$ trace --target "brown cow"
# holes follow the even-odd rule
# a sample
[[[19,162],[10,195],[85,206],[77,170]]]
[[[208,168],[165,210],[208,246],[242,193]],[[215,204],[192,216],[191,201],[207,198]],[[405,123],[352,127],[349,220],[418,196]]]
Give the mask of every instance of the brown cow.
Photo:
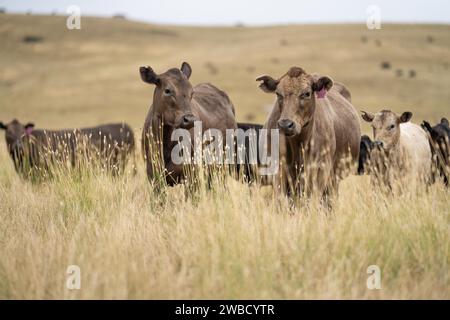
[[[348,167],[353,165],[358,159],[360,140],[360,124],[357,112],[350,102],[350,93],[341,83],[334,87],[333,82],[328,76],[309,75],[302,68],[292,67],[287,73],[277,80],[267,76],[258,77],[257,81],[262,81],[260,87],[263,91],[277,94],[277,100],[264,127],[268,129],[280,129],[280,170],[273,181],[277,187],[281,187],[286,193],[305,193],[310,196],[313,191],[324,196],[337,189],[339,177],[343,177]]]
[[[25,125],[21,124],[18,120],[14,119],[13,121],[7,124],[0,123],[0,128],[6,131],[5,137],[8,150],[13,161],[17,172],[27,175],[33,169],[48,171],[51,165],[57,162],[70,162],[74,167],[79,156],[89,156],[87,152],[94,152],[104,166],[114,174],[123,171],[128,156],[133,152],[135,147],[134,134],[131,128],[126,124],[108,124],[90,128],[57,130],[53,130],[35,129],[33,123],[29,123]]]
[[[172,133],[175,129],[183,128],[190,131],[192,141],[194,141],[194,122],[201,121],[203,133],[209,129],[218,129],[225,138],[227,129],[237,129],[234,107],[227,94],[209,83],[204,83],[193,86],[189,80],[192,70],[188,63],[183,62],[181,69],[173,68],[161,74],[156,74],[151,67],[140,67],[140,74],[143,81],[149,84],[155,85],[153,97],[153,103],[150,108],[144,124],[142,135],[142,146],[147,168],[147,176],[151,182],[155,181],[160,173],[164,171],[164,179],[168,185],[174,185],[183,181],[185,177],[183,165],[174,163],[171,157],[171,152],[178,142],[171,139]],[[163,163],[163,168],[159,165]]]

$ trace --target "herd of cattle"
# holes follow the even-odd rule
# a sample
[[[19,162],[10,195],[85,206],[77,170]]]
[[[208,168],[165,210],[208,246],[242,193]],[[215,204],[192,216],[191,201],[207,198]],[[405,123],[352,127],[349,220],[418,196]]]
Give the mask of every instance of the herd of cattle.
[[[275,94],[276,100],[265,124],[261,125],[236,122],[234,106],[225,92],[208,83],[204,83],[193,86],[189,80],[192,70],[188,63],[183,63],[181,68],[173,68],[161,74],[155,73],[151,67],[141,67],[139,71],[143,81],[154,86],[153,101],[145,121],[142,134],[142,149],[149,181],[159,180],[161,166],[167,185],[174,185],[185,181],[185,166],[172,162],[171,152],[178,142],[171,139],[173,131],[180,128],[193,132],[194,123],[201,120],[203,132],[209,129],[219,130],[225,137],[227,129],[255,130],[257,135],[275,128],[279,133],[279,143],[274,147],[267,136],[267,153],[279,152],[279,169],[275,175],[262,177],[258,174],[261,164],[254,166],[246,165],[242,171],[236,164],[237,172],[242,172],[247,181],[256,179],[263,184],[271,184],[289,195],[316,193],[325,197],[337,191],[339,181],[357,168],[359,174],[369,174],[389,188],[396,180],[406,177],[425,183],[434,182],[439,175],[448,186],[450,159],[450,131],[448,119],[444,118],[434,127],[424,120],[421,126],[409,122],[413,114],[407,111],[399,115],[386,109],[374,114],[362,111],[362,119],[370,123],[373,129],[373,140],[366,135],[361,136],[360,116],[352,104],[350,91],[342,84],[334,81],[329,77],[309,74],[300,67],[292,67],[282,76],[276,79],[266,75],[259,77],[260,87],[264,92]],[[135,152],[135,141],[132,129],[127,124],[111,124],[90,128],[58,131],[35,129],[33,123],[23,124],[16,120],[6,124],[0,122],[0,129],[6,130],[6,144],[17,171],[25,176],[33,170],[47,171],[58,161],[67,162],[72,166],[76,166],[83,147],[89,146],[100,160],[106,160],[107,168],[116,173],[123,171],[127,161]]]

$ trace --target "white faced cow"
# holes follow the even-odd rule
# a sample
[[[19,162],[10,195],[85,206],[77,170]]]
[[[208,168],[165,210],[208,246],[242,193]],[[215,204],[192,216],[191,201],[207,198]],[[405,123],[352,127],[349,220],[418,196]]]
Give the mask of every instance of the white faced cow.
[[[373,129],[373,133],[374,143],[376,147],[371,152],[371,156],[372,168],[376,168],[378,174],[386,184],[391,187],[394,180],[408,177],[415,180],[424,181],[429,180],[431,173],[431,160],[432,158],[430,146],[426,132],[420,126],[413,123],[409,122],[412,116],[412,112],[403,112],[400,116],[389,110],[383,110],[375,114],[363,111],[362,117],[365,121],[370,122]]]

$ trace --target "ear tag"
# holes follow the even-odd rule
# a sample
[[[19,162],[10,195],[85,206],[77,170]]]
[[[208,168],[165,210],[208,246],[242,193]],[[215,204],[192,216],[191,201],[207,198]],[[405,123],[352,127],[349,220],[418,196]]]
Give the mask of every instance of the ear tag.
[[[31,127],[27,128],[26,127],[25,131],[27,135],[31,135],[31,134],[33,130],[33,128]]]
[[[320,100],[321,99],[325,98],[327,92],[324,86],[320,91],[317,92],[317,96]]]

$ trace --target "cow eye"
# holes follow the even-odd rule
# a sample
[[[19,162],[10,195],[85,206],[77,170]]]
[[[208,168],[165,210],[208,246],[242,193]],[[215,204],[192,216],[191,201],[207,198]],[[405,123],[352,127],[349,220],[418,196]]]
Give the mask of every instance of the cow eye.
[[[173,95],[172,94],[172,93],[170,89],[166,88],[164,91],[164,95],[167,96]]]
[[[311,97],[311,92],[309,91],[305,93],[304,93],[299,97],[303,99],[307,98],[306,99]]]
[[[388,129],[389,130],[391,130],[395,128],[395,124],[394,126],[393,124],[389,126]]]

